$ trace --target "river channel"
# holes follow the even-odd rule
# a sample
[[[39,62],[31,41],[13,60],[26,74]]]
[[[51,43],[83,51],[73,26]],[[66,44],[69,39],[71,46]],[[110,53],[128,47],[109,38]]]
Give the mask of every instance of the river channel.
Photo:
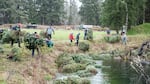
[[[110,60],[106,60],[104,61],[100,60],[96,60],[95,63],[100,65],[104,67],[98,68],[97,69],[98,73],[95,75],[91,77],[87,77],[87,79],[89,79],[91,83],[92,84],[147,84],[144,81],[140,80],[139,81],[139,76],[131,67],[129,63],[129,62],[121,60],[116,60],[112,59]],[[71,74],[65,75],[61,73],[57,73],[56,76],[57,78],[55,79],[61,79],[66,78],[70,76],[71,76]]]

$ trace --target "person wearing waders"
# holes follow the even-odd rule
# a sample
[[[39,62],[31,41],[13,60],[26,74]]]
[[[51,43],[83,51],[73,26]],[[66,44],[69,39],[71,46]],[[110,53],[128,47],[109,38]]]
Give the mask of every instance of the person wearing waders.
[[[46,38],[51,39],[52,37],[52,33],[55,34],[54,29],[51,27],[53,26],[49,26],[46,31],[46,33],[48,37]]]
[[[79,42],[80,34],[79,32],[76,36],[76,44],[78,47]]]

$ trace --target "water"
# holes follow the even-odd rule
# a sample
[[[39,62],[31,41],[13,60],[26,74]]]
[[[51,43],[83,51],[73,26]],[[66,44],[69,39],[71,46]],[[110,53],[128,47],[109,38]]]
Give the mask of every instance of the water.
[[[91,77],[87,77],[91,82],[91,84],[146,84],[145,81],[141,80],[139,80],[139,76],[130,66],[129,62],[128,62],[121,60],[112,60],[102,61],[100,60],[95,62],[99,65],[105,66],[101,68],[97,68],[98,73],[95,75]],[[64,75],[60,73],[57,73],[57,79],[61,79],[66,78],[72,75]]]
[[[102,69],[97,69],[98,73],[94,76],[90,77],[89,78],[91,82],[91,84],[108,84],[107,80],[105,78],[107,74],[104,74],[102,71]],[[102,61],[96,61],[96,65],[97,64],[102,66]]]
[[[103,64],[101,65],[108,66],[112,67],[110,68],[102,68],[102,73],[104,74],[108,74],[105,76],[109,79],[107,79],[107,83],[98,83],[101,84],[148,84],[144,81],[146,80],[140,79],[140,74],[137,74],[130,65],[128,61],[118,60],[110,60],[108,61],[103,61]]]

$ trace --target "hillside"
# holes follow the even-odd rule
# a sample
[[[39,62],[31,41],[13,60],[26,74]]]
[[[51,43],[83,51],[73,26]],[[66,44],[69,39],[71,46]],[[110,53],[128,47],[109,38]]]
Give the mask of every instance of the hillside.
[[[150,34],[150,23],[144,23],[144,24],[136,26],[133,26],[128,32],[129,35],[144,34]]]

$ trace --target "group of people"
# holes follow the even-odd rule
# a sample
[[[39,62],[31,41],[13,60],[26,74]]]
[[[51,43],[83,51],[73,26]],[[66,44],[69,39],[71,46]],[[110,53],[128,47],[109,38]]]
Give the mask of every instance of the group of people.
[[[53,47],[54,44],[51,39],[52,39],[52,33],[55,34],[54,30],[51,26],[47,28],[46,33],[46,39],[45,40],[47,47],[51,47],[49,48]],[[37,32],[34,32],[34,37],[38,39],[39,37],[40,39],[40,37]],[[34,56],[35,48],[33,48],[32,51],[32,58]],[[38,55],[39,53],[39,48],[38,47],[36,48]]]
[[[47,45],[47,47],[51,47],[49,48],[53,47],[54,44],[52,40],[52,34],[55,34],[55,32],[51,25],[46,29],[46,37],[45,41]],[[75,39],[73,33],[70,33],[69,36],[70,43],[72,44],[74,40],[76,40],[75,44],[78,46],[79,45],[80,33],[77,34]],[[122,30],[121,35],[122,42],[125,46],[127,43],[127,37],[125,32],[123,31]],[[11,26],[10,25],[10,29],[13,30],[21,31],[20,27],[21,29],[21,25],[17,25],[13,27]],[[87,36],[88,30],[86,27],[84,30],[84,38],[82,39],[86,40]],[[38,32],[34,32],[35,39],[36,38],[40,38],[40,36],[36,33]],[[111,31],[108,29],[106,32],[108,36],[111,34]],[[35,49],[32,49],[32,56],[34,56],[34,53]],[[19,48],[20,46],[20,42],[18,38]],[[13,45],[13,41],[12,40],[11,45]],[[38,54],[39,53],[39,49],[37,49]]]
[[[69,39],[72,44],[73,40],[76,40],[75,44],[78,46],[79,45],[80,33],[77,34],[75,39],[73,33],[70,33],[69,38]],[[84,30],[84,38],[82,39],[87,40],[87,36],[88,30],[86,27]]]
[[[73,43],[73,40],[76,40],[76,44],[78,47],[80,37],[80,33],[77,34],[75,39],[73,33],[70,33],[69,38],[70,42]]]

